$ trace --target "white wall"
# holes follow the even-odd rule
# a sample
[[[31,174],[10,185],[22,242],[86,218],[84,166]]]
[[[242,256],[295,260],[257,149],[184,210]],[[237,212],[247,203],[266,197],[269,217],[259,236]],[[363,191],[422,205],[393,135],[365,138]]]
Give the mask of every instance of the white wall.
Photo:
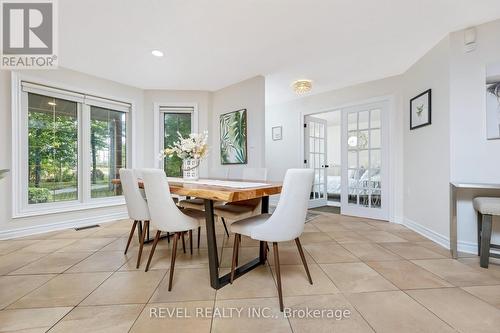
[[[447,36],[419,60],[403,75],[404,103],[403,113],[404,117],[402,125],[404,129],[404,213],[405,223],[422,231],[428,231],[442,236],[441,242],[446,243],[446,238],[449,233],[449,180],[450,176],[449,101],[449,86],[450,82],[449,63],[449,40]],[[409,130],[409,100],[428,89],[432,89],[432,125],[413,130]]]
[[[451,112],[450,123],[451,149],[451,179],[459,182],[500,183],[500,140],[486,140],[486,99],[485,88],[486,66],[491,63],[500,63],[500,19],[477,27],[477,47],[473,52],[467,53],[463,52],[463,31],[452,33],[450,37],[450,48],[451,52],[450,65],[450,108]],[[459,196],[460,201],[458,207],[458,226],[459,248],[465,249],[474,248],[476,241],[476,224],[475,215],[470,201],[473,196],[480,195],[500,195],[500,192],[462,191]],[[500,242],[498,223],[496,223],[496,235],[492,241]]]
[[[211,122],[209,132],[209,136],[211,150],[209,155],[210,169],[211,176],[221,176],[220,171],[228,169],[242,169],[246,167],[252,167],[256,168],[265,166],[265,78],[261,76],[257,76],[214,92],[213,94],[211,114],[209,118]],[[239,165],[223,166],[220,162],[219,141],[219,116],[225,113],[238,110],[240,109],[247,109],[247,143],[248,163],[245,165]]]
[[[144,151],[144,163],[149,166],[154,167],[158,153],[154,151],[154,138],[153,134],[154,122],[154,114],[153,109],[154,103],[165,103],[166,106],[169,103],[196,103],[198,107],[198,132],[209,131],[211,128],[211,123],[209,117],[211,106],[212,93],[207,91],[192,91],[170,90],[144,90],[144,125],[146,129],[151,129],[145,137],[145,143],[143,147]],[[208,161],[203,161],[200,166],[200,176],[205,178],[208,174]],[[213,132],[208,134],[212,136]]]
[[[372,99],[389,96],[392,100],[389,128],[391,141],[390,153],[391,159],[389,171],[392,176],[392,181],[390,187],[392,198],[390,205],[390,220],[402,220],[402,200],[402,129],[401,125],[403,117],[401,113],[401,75],[341,89],[305,97],[280,104],[266,106],[266,166],[269,170],[269,177],[274,180],[282,180],[286,169],[303,167],[303,154],[300,150],[301,144],[301,131],[303,131],[303,120],[300,115],[308,113],[318,113],[337,109],[350,104],[367,102]],[[270,129],[275,126],[283,126],[283,140],[273,142]]]
[[[125,217],[126,211],[123,205],[119,206],[57,214],[52,214],[36,217],[31,217],[12,219],[11,177],[9,172],[9,176],[0,181],[0,239],[7,236],[27,234],[40,231],[36,227],[43,226],[54,229],[60,227],[65,223],[69,223],[68,227],[77,223],[85,224],[94,223]],[[59,70],[36,71],[23,71],[22,73],[38,79],[52,83],[56,86],[69,86],[80,91],[106,97],[133,101],[135,108],[135,124],[134,143],[137,148],[133,157],[137,167],[143,166],[143,151],[139,148],[144,146],[144,137],[142,113],[143,109],[143,94],[141,90],[70,70],[58,69]],[[0,75],[0,121],[0,168],[6,168],[11,169],[11,76],[10,71],[1,70]]]

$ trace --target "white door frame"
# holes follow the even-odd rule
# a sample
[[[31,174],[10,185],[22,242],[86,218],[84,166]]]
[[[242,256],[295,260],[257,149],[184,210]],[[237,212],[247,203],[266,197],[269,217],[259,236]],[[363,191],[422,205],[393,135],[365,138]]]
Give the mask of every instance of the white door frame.
[[[303,111],[299,112],[299,116],[297,120],[297,127],[299,134],[299,158],[297,161],[297,166],[306,167],[304,163],[305,156],[304,143],[304,133],[303,129],[304,119],[306,115],[311,115],[335,111],[355,106],[375,103],[380,102],[387,102],[388,108],[387,112],[388,116],[387,133],[389,138],[396,137],[395,126],[394,122],[396,106],[395,103],[395,97],[392,95],[384,95],[378,97],[370,98],[354,102],[346,103],[317,110]],[[395,181],[395,175],[393,171],[396,169],[397,162],[397,158],[393,152],[393,144],[390,139],[389,139],[387,145],[386,149],[389,161],[389,165],[387,167],[388,173],[386,189],[387,189],[388,213],[388,219],[392,222],[399,222],[395,210],[395,195],[396,189],[394,185]]]

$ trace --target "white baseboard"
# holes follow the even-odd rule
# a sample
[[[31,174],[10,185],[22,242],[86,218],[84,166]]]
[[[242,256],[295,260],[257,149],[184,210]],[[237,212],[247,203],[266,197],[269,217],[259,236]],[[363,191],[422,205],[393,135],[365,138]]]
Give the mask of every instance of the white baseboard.
[[[401,223],[410,229],[448,249],[450,249],[450,242],[449,238],[417,223],[407,218],[403,218]],[[474,254],[477,253],[477,243],[473,243],[469,242],[459,241],[457,245],[459,252],[470,253]]]
[[[400,224],[404,225],[404,218],[400,216],[392,216],[389,221],[393,223]]]
[[[101,224],[128,218],[128,214],[125,212],[116,213],[96,216],[77,219],[63,221],[63,222],[26,227],[0,231],[0,240],[16,238],[65,229],[89,226],[90,225]]]

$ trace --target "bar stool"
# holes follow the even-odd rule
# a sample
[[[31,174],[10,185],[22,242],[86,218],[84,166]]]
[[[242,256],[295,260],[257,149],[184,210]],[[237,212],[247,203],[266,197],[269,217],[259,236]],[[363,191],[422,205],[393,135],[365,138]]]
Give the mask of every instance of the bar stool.
[[[480,257],[480,266],[484,268],[488,268],[489,262],[489,257],[500,258],[500,255],[490,253],[490,248],[500,249],[500,245],[495,244],[491,244],[492,224],[493,216],[500,216],[500,198],[490,197],[477,197],[473,199],[473,207],[477,212],[478,218],[477,222],[478,238],[478,254]]]

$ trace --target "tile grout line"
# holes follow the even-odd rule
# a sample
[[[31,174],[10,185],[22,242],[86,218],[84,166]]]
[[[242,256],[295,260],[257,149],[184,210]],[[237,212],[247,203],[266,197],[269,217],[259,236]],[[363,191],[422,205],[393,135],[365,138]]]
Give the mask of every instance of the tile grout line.
[[[110,275],[99,284],[85,297],[75,306],[67,313],[55,323],[50,327],[48,331],[51,330],[51,329],[65,318],[75,309],[96,290],[102,285],[112,276],[117,272],[119,268],[116,270],[112,271]],[[98,251],[92,253],[77,263],[75,265],[79,263],[86,259]],[[138,315],[139,317],[142,312],[142,310],[141,310]],[[68,270],[69,269],[74,266],[73,264]],[[65,271],[64,272],[59,274],[63,274]],[[112,241],[112,242],[116,240],[116,239]],[[144,305],[143,310],[145,306],[146,305]],[[135,319],[137,320],[138,317]],[[105,247],[104,245],[103,248]],[[161,278],[160,281],[161,283]]]
[[[448,322],[439,316],[426,306],[422,303],[420,302],[405,291],[403,290],[401,290],[402,292],[414,301],[421,306],[438,319],[454,330],[458,332],[459,330],[459,329],[451,325],[452,324]],[[432,288],[435,289],[443,289],[441,288]]]
[[[162,278],[161,278],[151,294],[147,301],[144,305],[127,332],[130,332],[143,312],[148,304],[151,304],[150,301],[153,296],[163,280],[166,276],[169,270],[168,268],[165,272],[165,273]]]
[[[311,254],[306,251],[308,250],[304,248],[304,249],[309,255],[312,259],[313,261],[320,269],[325,275],[332,283],[337,289],[338,291],[345,299],[356,311],[367,324],[375,333],[376,331],[369,322],[355,306],[355,305],[351,303],[347,297],[346,297],[344,292],[337,286],[333,280],[326,272],[323,268],[320,263],[317,262]],[[356,256],[353,254],[356,257],[360,260],[362,260]],[[345,250],[349,251],[346,249],[345,249]]]
[[[112,276],[117,272],[116,271],[112,271],[110,275],[99,284],[85,297],[75,306],[73,306],[73,308],[55,323],[50,327],[48,331],[51,330],[51,329],[65,318],[73,311],[86,299],[96,290],[103,284]]]
[[[29,291],[25,294],[23,294],[23,295],[12,302],[3,307],[0,311],[3,310],[8,310],[8,307],[12,305],[20,300],[29,294],[37,290],[58,276],[60,274],[32,274],[37,276],[42,275],[54,275],[54,276],[41,285]],[[11,276],[15,276],[17,275],[13,275]]]
[[[72,265],[67,269],[62,272],[56,273],[43,273],[31,274],[27,274],[7,275],[22,268],[28,265],[36,262],[42,259],[47,257],[52,254],[57,253],[57,251],[61,249],[61,248],[42,257],[16,269],[2,276],[17,276],[24,275],[22,276],[43,275],[54,275],[54,276],[41,285],[31,290],[14,301],[5,306],[2,310],[7,308],[20,300],[30,294],[41,288],[57,277],[62,274],[75,265],[79,263],[94,254],[94,252],[90,253],[89,256],[85,257],[84,258],[73,265]],[[67,246],[71,245],[72,244],[68,244]],[[78,240],[74,241],[77,242]],[[32,245],[27,245],[30,246]],[[22,249],[17,249],[20,250]]]

